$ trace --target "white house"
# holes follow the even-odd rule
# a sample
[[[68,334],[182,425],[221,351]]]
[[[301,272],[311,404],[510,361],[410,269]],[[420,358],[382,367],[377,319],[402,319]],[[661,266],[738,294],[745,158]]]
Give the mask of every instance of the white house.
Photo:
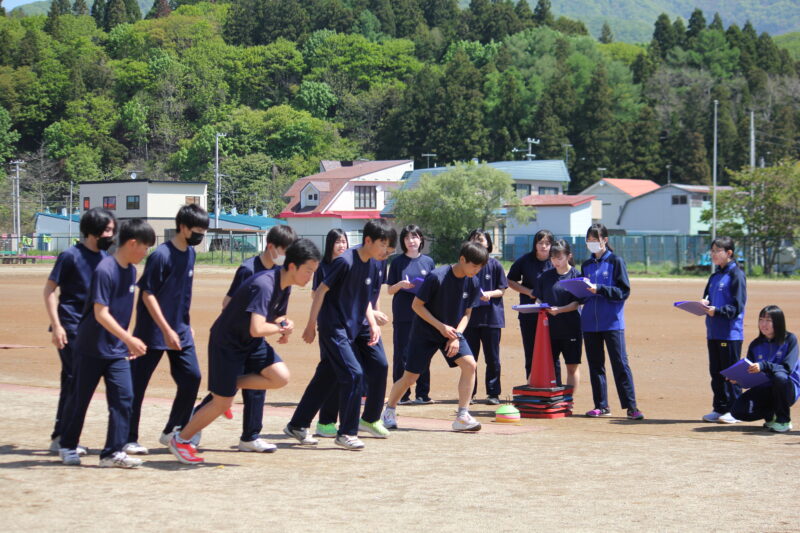
[[[82,212],[94,207],[103,207],[113,212],[118,220],[141,218],[147,221],[154,229],[157,235],[165,235],[166,230],[174,230],[176,213],[182,205],[194,203],[207,210],[207,182],[192,182],[149,180],[112,180],[114,181],[84,182],[80,184],[79,194]]]
[[[413,160],[394,160],[390,161],[346,161],[337,163],[329,162],[322,167],[330,169],[297,180],[285,193],[288,203],[279,216],[294,228],[297,233],[313,240],[320,246],[324,246],[324,237],[330,229],[338,227],[346,231],[352,245],[360,241],[361,230],[366,222],[371,219],[380,218],[390,192],[400,187],[403,175],[413,170]]]
[[[710,224],[699,221],[702,211],[711,207],[711,187],[700,185],[685,185],[672,183],[628,200],[625,204],[618,218],[617,226],[626,230],[627,233],[644,233],[694,235],[710,232]],[[718,190],[729,190],[731,187],[718,187]]]
[[[583,190],[580,194],[585,195],[592,195],[596,197],[593,219],[603,224],[610,229],[618,229],[618,220],[624,206],[627,201],[657,189],[659,185],[653,181],[645,179],[628,179],[604,178]]]

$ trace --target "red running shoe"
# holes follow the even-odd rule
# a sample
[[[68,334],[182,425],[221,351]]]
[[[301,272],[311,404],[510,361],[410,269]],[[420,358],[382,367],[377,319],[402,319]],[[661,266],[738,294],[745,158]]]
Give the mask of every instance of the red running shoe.
[[[233,419],[233,413],[231,409],[227,409],[224,413],[225,418],[230,419],[228,420]]]
[[[183,464],[200,464],[204,462],[204,458],[197,456],[195,448],[189,443],[179,443],[174,434],[169,443],[169,449],[176,458]]]

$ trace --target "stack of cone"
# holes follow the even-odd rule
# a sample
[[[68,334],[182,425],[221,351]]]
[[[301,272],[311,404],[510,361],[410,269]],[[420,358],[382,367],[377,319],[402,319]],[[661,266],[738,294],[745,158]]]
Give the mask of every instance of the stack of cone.
[[[549,329],[548,313],[542,309],[538,315],[536,334],[532,357],[532,366],[528,384],[513,388],[513,405],[518,408],[522,418],[559,418],[572,415],[572,387],[558,385],[556,380]]]

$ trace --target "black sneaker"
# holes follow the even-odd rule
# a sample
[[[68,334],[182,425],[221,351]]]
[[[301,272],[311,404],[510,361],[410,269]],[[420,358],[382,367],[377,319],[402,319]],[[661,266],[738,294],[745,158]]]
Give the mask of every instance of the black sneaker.
[[[416,403],[414,399],[413,401],[409,396],[408,398],[404,398],[399,401],[398,404],[401,405],[412,405]]]
[[[436,402],[429,397],[419,397],[415,399],[413,403],[417,404],[422,405],[432,404]]]
[[[485,402],[489,405],[500,405],[500,402],[499,397],[495,396],[489,396]]]

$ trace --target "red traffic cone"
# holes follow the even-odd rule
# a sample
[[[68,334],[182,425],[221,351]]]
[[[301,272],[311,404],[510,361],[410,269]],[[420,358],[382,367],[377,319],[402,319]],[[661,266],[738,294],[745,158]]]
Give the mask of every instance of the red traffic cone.
[[[533,353],[531,373],[529,380],[529,387],[542,389],[556,387],[557,385],[553,360],[551,342],[549,330],[549,319],[547,311],[541,310],[538,314],[538,318]]]

